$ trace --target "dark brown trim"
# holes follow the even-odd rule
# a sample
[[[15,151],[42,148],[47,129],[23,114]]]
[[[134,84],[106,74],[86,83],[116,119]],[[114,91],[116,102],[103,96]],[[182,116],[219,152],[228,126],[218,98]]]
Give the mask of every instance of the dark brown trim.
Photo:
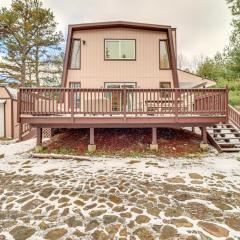
[[[170,51],[169,46],[168,39],[159,39],[159,70],[170,70],[172,69],[172,65],[170,55]],[[160,60],[161,56],[161,52],[160,45],[161,42],[166,42],[167,50],[169,64],[169,68],[162,68],[161,65],[161,58]]]
[[[128,38],[130,39],[126,38],[128,39],[116,38],[104,38],[104,61],[135,61],[137,60],[136,58],[137,52],[136,43],[137,45],[136,40],[137,39],[132,39]],[[135,58],[131,59],[123,59],[125,58],[117,59],[107,59],[105,55],[105,51],[106,43],[107,40],[131,40],[135,41]]]
[[[29,123],[32,127],[53,128],[88,128],[92,127],[101,128],[101,127],[108,128],[112,128],[117,127],[117,128],[140,127],[163,127],[167,126],[169,127],[186,126],[190,127],[191,126],[212,126],[220,122],[224,122],[227,118],[224,116],[215,116],[209,117],[199,116],[179,117],[176,122],[175,116],[171,117],[158,118],[154,117],[148,117],[128,118],[124,120],[123,117],[107,117],[109,118],[95,117],[75,118],[75,121],[73,123],[71,117],[66,118],[50,117],[30,117],[22,118],[23,123]]]
[[[169,46],[170,50],[170,55],[172,71],[172,76],[173,80],[174,88],[179,88],[179,84],[177,68],[176,58],[174,49],[172,33],[172,29],[170,28],[169,28],[167,33],[168,37]]]
[[[172,27],[172,33],[174,33],[175,37],[175,54],[177,64],[178,62],[178,58],[177,51],[178,53],[177,49],[178,51],[177,46],[177,34],[176,29],[173,29]]]
[[[62,79],[62,87],[65,87],[66,85],[68,73],[68,66],[70,49],[71,43],[72,32],[72,28],[70,25],[68,28],[68,35],[66,45],[65,55],[64,59],[64,63]]]
[[[110,22],[104,22],[92,23],[76,24],[70,25],[68,26],[72,28],[75,30],[86,30],[97,29],[116,28],[125,28],[140,29],[157,31],[162,30],[166,30],[171,27],[166,25],[150,24],[133,22],[123,21],[112,21]]]
[[[80,83],[80,89],[81,87],[81,82],[80,81],[76,82],[74,81],[70,81],[69,83],[69,88],[71,88],[71,86],[70,85],[76,83]]]
[[[159,88],[161,88],[161,83],[169,83],[170,84],[170,88],[172,88],[172,82],[168,81],[160,81],[159,84]]]
[[[81,44],[81,39],[79,38],[72,38],[71,40],[70,53],[69,51],[70,56],[69,54],[68,66],[68,70],[81,70],[81,51],[82,53]],[[75,41],[79,41],[80,43],[80,57],[79,61],[80,59],[80,64],[79,68],[71,68],[72,50],[73,52],[73,42]]]

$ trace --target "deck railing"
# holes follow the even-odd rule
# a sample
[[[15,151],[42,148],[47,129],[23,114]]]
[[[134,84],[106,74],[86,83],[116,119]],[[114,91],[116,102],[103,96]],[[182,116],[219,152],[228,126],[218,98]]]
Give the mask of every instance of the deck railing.
[[[104,116],[108,115],[139,116],[144,115],[149,116],[164,116],[169,115],[180,116],[197,116],[228,115],[228,106],[227,89],[137,89],[132,88],[112,89],[108,88],[96,89],[84,89],[62,88],[20,88],[18,103],[19,111],[19,115],[25,115],[44,116],[57,115],[86,116]]]
[[[233,123],[240,129],[240,112],[231,106],[229,104],[229,120]]]

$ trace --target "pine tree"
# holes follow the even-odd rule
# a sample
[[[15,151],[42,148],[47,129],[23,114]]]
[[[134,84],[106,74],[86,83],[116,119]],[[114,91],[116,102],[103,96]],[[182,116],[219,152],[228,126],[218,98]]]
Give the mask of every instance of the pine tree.
[[[10,9],[4,8],[0,10],[0,26],[1,31],[0,38],[0,47],[2,50],[2,59],[0,63],[0,69],[1,77],[5,80],[15,80],[22,86],[38,86],[44,83],[44,78],[55,78],[62,72],[62,61],[60,61],[61,51],[60,45],[63,40],[62,33],[56,30],[57,25],[55,21],[54,16],[51,10],[43,8],[42,2],[39,0],[13,0]]]

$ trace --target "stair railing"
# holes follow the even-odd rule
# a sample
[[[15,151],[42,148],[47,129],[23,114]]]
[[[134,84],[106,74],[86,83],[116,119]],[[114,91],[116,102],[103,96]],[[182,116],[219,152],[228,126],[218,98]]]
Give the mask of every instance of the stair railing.
[[[229,121],[233,123],[235,125],[240,129],[240,112],[236,109],[230,105],[228,105],[228,111]]]

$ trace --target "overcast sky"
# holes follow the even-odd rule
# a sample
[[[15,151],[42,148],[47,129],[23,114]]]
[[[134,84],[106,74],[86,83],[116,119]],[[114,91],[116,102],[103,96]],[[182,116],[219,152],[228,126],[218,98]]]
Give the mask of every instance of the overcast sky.
[[[177,28],[178,53],[181,53],[189,59],[199,55],[205,55],[213,56],[217,51],[221,51],[228,42],[229,36],[231,32],[231,15],[225,0],[43,0],[44,6],[52,9],[59,24],[58,28],[66,35],[67,27],[68,24],[91,22],[119,20],[128,21],[134,21],[148,23],[153,23],[165,25],[170,25]],[[12,0],[0,0],[0,6],[9,6]]]

